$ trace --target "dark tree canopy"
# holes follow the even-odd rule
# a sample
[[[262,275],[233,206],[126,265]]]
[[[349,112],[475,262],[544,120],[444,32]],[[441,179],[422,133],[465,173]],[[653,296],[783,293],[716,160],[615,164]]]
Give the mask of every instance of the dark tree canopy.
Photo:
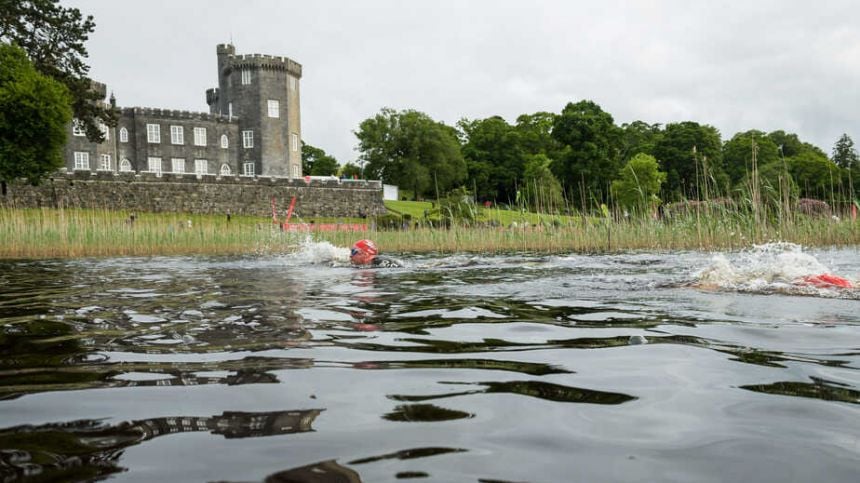
[[[481,120],[462,120],[458,123],[464,142],[462,149],[469,173],[469,182],[477,187],[476,194],[478,199],[510,203],[515,201],[518,183],[522,183],[525,161],[525,153],[522,147],[522,138],[519,132],[500,117],[496,116]]]
[[[719,131],[713,127],[688,121],[677,123],[671,123],[667,125],[660,140],[656,144],[654,154],[661,166],[661,170],[667,173],[665,189],[669,196],[665,199],[699,199],[705,196],[705,188],[710,187],[712,193],[722,188],[726,181],[722,166],[721,151],[722,145]]]
[[[832,159],[834,163],[843,168],[851,169],[860,163],[857,151],[854,147],[854,142],[847,134],[843,134],[835,144],[833,150]]]
[[[396,184],[413,191],[416,196],[436,196],[436,192],[444,194],[466,180],[467,170],[455,129],[433,120],[425,114],[414,110],[396,111],[385,107],[376,115],[363,121],[355,134],[359,140],[360,159],[365,162],[365,176],[384,180],[388,183]]]
[[[620,136],[620,130],[614,123],[613,117],[593,101],[584,100],[577,103],[568,103],[553,124],[552,136],[564,149],[552,166],[554,173],[572,195],[572,199],[584,205],[589,198],[603,202],[608,198],[610,184],[620,168],[620,153],[618,148]]]
[[[776,161],[780,158],[779,147],[769,136],[760,131],[752,130],[741,133],[737,133],[723,145],[723,165],[733,187],[742,181],[752,169],[753,152],[755,148],[757,168]]]
[[[337,160],[328,154],[323,150],[302,142],[302,171],[305,175],[320,176],[329,176],[337,174],[339,167]]]
[[[662,138],[662,132],[660,124],[649,124],[643,121],[638,120],[631,123],[622,124],[621,129],[621,160],[625,162],[630,160],[634,156],[640,153],[653,155],[656,144]]]
[[[84,60],[88,55],[84,45],[95,26],[92,16],[84,17],[78,9],[61,7],[58,0],[0,0],[0,42],[17,45],[23,49],[37,70],[65,85],[70,94],[74,116],[84,127],[88,138],[96,143],[104,140],[102,125],[115,125],[116,117],[111,107],[103,103],[105,93],[93,88],[92,82],[87,76],[89,68]]]
[[[62,149],[66,139],[66,126],[72,116],[67,89],[55,80],[39,73],[28,59],[23,50],[15,46],[0,44],[0,182],[4,184],[17,178],[25,178],[34,183],[38,182],[43,176],[63,166]]]

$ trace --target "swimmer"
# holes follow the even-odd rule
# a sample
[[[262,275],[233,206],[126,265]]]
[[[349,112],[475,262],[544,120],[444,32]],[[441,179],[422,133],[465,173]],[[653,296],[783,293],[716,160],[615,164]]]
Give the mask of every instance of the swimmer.
[[[378,250],[374,242],[370,240],[364,239],[356,242],[351,249],[350,261],[355,265],[365,267],[382,268],[403,267],[402,263],[394,259],[378,255]]]
[[[854,284],[849,280],[832,274],[823,273],[823,274],[804,276],[794,282],[795,284],[813,286],[817,288],[848,288],[846,289],[856,288]]]

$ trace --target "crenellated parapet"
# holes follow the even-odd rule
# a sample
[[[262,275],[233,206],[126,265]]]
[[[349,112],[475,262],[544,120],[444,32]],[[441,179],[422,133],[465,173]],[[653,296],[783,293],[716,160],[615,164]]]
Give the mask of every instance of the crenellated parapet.
[[[224,74],[228,74],[234,70],[247,69],[252,69],[275,70],[285,71],[299,78],[302,76],[302,65],[286,57],[261,54],[252,54],[240,55],[228,54],[226,64],[224,68]]]
[[[207,121],[229,123],[235,123],[239,120],[237,116],[231,116],[183,110],[177,110],[154,108],[131,107],[122,109],[122,116],[141,116],[165,119],[192,120]]]

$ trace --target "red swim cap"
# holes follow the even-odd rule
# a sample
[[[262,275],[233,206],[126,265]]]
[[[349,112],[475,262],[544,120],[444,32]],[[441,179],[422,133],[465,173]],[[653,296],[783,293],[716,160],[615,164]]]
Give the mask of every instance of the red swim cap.
[[[356,242],[351,249],[350,259],[355,264],[362,265],[369,264],[378,253],[378,249],[373,241],[365,239]]]

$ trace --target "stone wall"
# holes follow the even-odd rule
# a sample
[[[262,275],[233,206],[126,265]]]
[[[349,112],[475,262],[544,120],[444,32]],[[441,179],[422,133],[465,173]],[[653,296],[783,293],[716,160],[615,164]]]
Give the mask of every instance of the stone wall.
[[[30,208],[43,207],[85,208],[153,212],[176,212],[222,214],[228,213],[271,217],[271,199],[275,198],[279,215],[282,220],[292,197],[296,197],[295,216],[304,217],[315,216],[354,217],[384,213],[382,184],[378,181],[352,180],[312,180],[265,177],[176,175],[166,173],[160,176],[150,173],[71,172],[54,175],[35,187],[24,183],[14,183],[8,186],[5,195],[0,193],[0,206]]]

